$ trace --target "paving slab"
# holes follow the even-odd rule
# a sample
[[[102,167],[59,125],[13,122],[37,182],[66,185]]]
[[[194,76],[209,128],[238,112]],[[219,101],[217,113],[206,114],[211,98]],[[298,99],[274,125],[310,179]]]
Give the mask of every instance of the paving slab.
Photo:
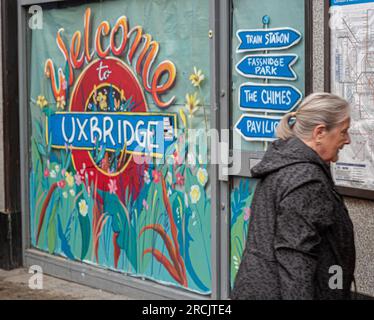
[[[107,292],[60,279],[51,276],[43,275],[43,289],[35,289],[33,290],[29,288],[29,281],[32,274],[28,273],[27,269],[22,268],[9,271],[0,269],[0,300],[133,300],[133,298],[124,295],[120,295]]]

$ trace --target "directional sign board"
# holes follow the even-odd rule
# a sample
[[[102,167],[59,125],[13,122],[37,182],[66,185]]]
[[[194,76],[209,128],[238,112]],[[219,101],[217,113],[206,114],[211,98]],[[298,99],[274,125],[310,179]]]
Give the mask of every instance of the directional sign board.
[[[272,141],[276,139],[276,129],[279,124],[281,118],[279,117],[258,116],[249,114],[243,114],[235,125],[236,130],[245,140],[250,141]]]
[[[238,30],[236,34],[240,42],[239,46],[236,53],[253,51],[272,50],[280,50],[289,48],[297,44],[301,39],[301,33],[295,29],[286,27],[288,28],[259,29]]]
[[[236,69],[238,73],[245,77],[250,78],[272,79],[289,80],[296,80],[297,76],[293,69],[292,70],[292,66],[297,60],[299,55],[293,54],[282,54],[266,55],[260,54],[262,55],[252,55],[246,56],[236,65]]]
[[[298,105],[302,98],[302,94],[298,89],[291,85],[264,84],[254,83],[246,83],[240,86],[239,95],[239,108],[245,111],[271,112],[288,113]]]

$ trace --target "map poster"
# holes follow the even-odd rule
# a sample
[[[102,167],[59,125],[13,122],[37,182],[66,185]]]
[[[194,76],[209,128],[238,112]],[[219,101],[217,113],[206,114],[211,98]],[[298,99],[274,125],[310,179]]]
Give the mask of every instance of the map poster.
[[[332,1],[330,9],[331,47],[331,91],[345,98],[350,104],[352,109],[350,134],[351,144],[346,146],[340,153],[339,161],[331,167],[336,185],[359,189],[374,190],[374,1],[346,1]]]

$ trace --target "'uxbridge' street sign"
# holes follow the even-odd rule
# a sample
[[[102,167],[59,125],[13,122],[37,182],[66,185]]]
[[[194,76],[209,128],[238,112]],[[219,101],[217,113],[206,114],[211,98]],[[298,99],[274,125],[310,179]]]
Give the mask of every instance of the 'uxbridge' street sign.
[[[287,27],[287,28],[259,29],[238,30],[236,34],[240,42],[240,43],[237,49],[237,53],[251,51],[274,50],[280,50],[289,48],[297,44],[301,39],[301,33],[295,29]]]
[[[276,135],[275,131],[279,123],[281,118],[279,117],[257,116],[249,114],[244,114],[238,121],[235,126],[236,131],[247,141],[272,141],[276,139]]]
[[[239,95],[239,103],[240,109],[247,111],[266,112],[274,112],[285,113],[289,112],[298,105],[302,98],[302,94],[298,89],[291,85],[268,84],[250,83],[246,83],[240,86]]]
[[[292,66],[297,60],[299,55],[293,54],[280,54],[266,55],[260,54],[262,55],[250,55],[246,56],[236,65],[236,69],[238,73],[245,77],[250,78],[272,79],[291,80],[296,80],[297,76],[293,69],[292,70]]]

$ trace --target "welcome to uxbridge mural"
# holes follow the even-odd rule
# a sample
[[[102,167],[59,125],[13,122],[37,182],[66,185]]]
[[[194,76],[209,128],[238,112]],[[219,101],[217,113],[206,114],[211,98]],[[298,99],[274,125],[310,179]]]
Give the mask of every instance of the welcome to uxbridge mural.
[[[209,153],[205,137],[209,124],[208,39],[208,4],[197,1],[124,1],[119,0],[43,10],[43,29],[32,31],[30,93],[31,136],[30,141],[30,228],[32,245],[41,250],[75,261],[92,264],[205,294],[211,293],[210,229],[210,191],[207,161]],[[200,139],[192,149],[190,132]]]

